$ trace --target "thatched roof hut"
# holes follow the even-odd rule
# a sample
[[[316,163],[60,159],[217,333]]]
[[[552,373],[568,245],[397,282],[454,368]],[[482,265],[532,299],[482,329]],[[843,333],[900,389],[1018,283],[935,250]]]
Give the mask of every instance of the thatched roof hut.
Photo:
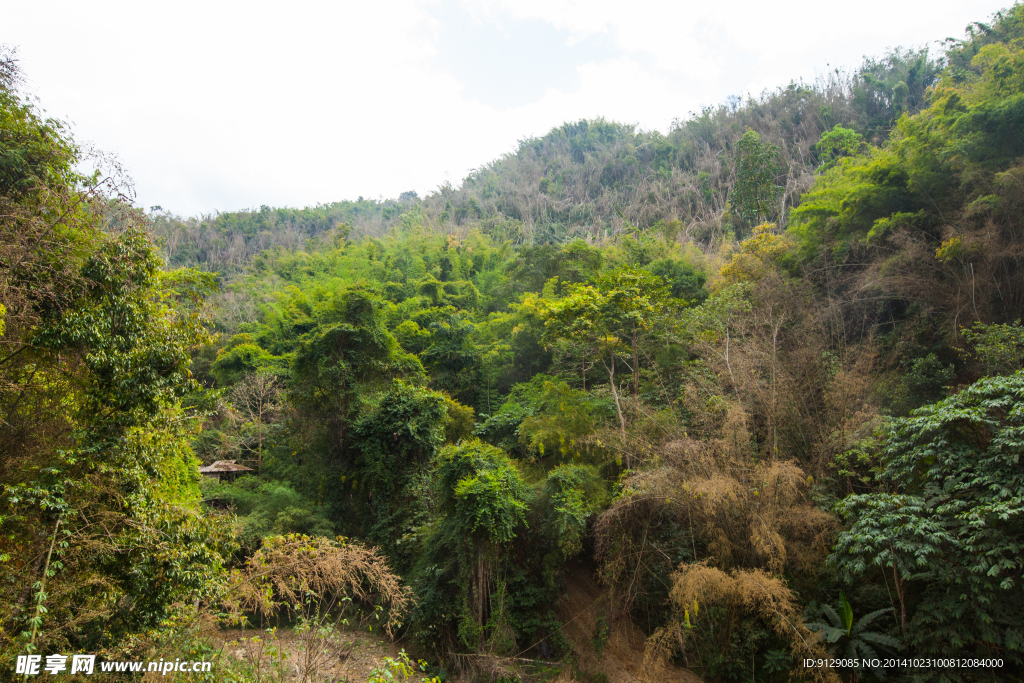
[[[199,472],[204,476],[215,478],[219,481],[227,480],[232,481],[240,474],[253,471],[252,469],[239,464],[234,460],[222,460],[214,462],[208,466],[199,468]]]

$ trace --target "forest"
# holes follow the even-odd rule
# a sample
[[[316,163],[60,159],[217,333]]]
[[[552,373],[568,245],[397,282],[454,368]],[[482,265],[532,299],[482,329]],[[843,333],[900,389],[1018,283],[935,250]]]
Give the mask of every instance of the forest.
[[[23,92],[24,77],[11,47],[0,52],[0,676],[29,681],[26,656],[98,652],[100,660],[211,660],[212,672],[174,672],[181,681],[693,682],[1023,681],[1024,671],[1024,235],[1024,79],[1024,5],[1014,5],[932,50],[898,48],[810,84],[799,82],[693,113],[662,133],[602,119],[566,123],[430,194],[188,216],[132,204],[131,181],[110,158],[91,176],[80,169],[97,155]],[[359,641],[399,647],[363,674],[332,674]],[[68,680],[161,680],[165,674],[71,673]]]

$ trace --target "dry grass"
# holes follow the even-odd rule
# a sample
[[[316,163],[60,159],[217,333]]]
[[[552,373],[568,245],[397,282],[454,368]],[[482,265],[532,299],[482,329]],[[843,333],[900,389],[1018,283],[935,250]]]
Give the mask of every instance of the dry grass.
[[[595,527],[598,552],[603,561],[602,574],[626,610],[635,602],[641,582],[636,580],[637,572],[643,571],[643,562],[638,562],[649,527],[667,517],[690,530],[705,549],[705,560],[722,569],[761,569],[780,574],[786,566],[820,560],[827,551],[836,524],[833,518],[815,507],[807,495],[811,480],[793,461],[746,461],[733,457],[715,457],[715,445],[680,439],[665,446],[662,466],[637,473],[623,481],[623,495],[600,516]]]
[[[297,620],[295,632],[302,642],[296,657],[297,672],[302,682],[320,680],[322,673],[346,653],[338,635],[348,602],[356,600],[373,606],[372,614],[390,637],[412,605],[413,593],[391,570],[385,558],[375,549],[340,538],[335,540],[293,534],[265,539],[264,544],[241,569],[233,572],[227,595],[228,607],[241,622],[245,613],[258,613],[264,625],[284,614]],[[254,662],[261,659],[261,652],[248,652]]]
[[[730,625],[743,616],[756,618],[773,630],[776,635],[788,642],[795,661],[826,656],[818,637],[810,632],[802,623],[796,598],[783,580],[760,570],[738,570],[727,572],[703,563],[682,566],[673,576],[670,597],[676,617],[649,637],[645,652],[645,668],[654,669],[663,666],[666,658],[678,651],[687,663],[700,654],[693,651],[691,629],[700,618],[700,612],[713,605],[724,606],[729,616],[722,622]],[[831,668],[794,668],[794,675],[825,683],[838,683],[840,679]],[[727,631],[719,634],[719,641],[728,642],[730,635]]]
[[[413,594],[391,570],[382,554],[374,548],[340,538],[336,540],[292,534],[265,539],[263,546],[252,556],[242,569],[232,573],[233,584],[230,593],[237,608],[249,612],[257,612],[267,616],[276,615],[279,610],[299,611],[312,597],[320,611],[328,611],[345,598],[377,602],[388,607],[383,629],[390,635],[412,604]]]

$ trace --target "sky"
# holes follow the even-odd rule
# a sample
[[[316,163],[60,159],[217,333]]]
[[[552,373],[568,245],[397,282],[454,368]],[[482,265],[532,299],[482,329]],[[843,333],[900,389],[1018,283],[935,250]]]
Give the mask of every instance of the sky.
[[[468,172],[516,149],[520,140],[542,135],[563,122],[598,116],[662,132],[694,111],[800,80],[811,82],[833,69],[854,69],[865,55],[876,56],[895,46],[938,48],[937,40],[962,36],[969,22],[986,20],[1010,0],[747,1],[495,0],[399,0],[392,2],[222,2],[218,0],[146,2],[36,0],[6,4],[0,22],[0,43],[16,47],[29,92],[49,116],[68,121],[77,140],[116,157],[134,180],[137,206],[157,206],[184,216],[267,206],[299,207],[347,199],[396,197],[409,189],[425,196],[447,181],[457,186]]]

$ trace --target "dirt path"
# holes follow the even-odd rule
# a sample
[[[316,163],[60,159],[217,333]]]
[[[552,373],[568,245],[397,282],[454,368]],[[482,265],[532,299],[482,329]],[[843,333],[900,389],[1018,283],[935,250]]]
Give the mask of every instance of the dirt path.
[[[316,680],[329,681],[343,681],[355,683],[365,681],[373,669],[381,665],[385,657],[397,658],[402,648],[401,644],[393,642],[384,635],[363,631],[351,631],[343,633],[338,643],[329,648],[322,665],[318,669]],[[298,672],[302,659],[302,642],[296,633],[289,629],[280,629],[268,643],[279,649],[284,671],[290,680],[298,679]],[[265,635],[255,630],[243,631],[233,630],[220,632],[215,637],[224,644],[224,653],[236,660],[252,662],[259,647],[243,639]],[[264,649],[262,659],[265,665],[270,665],[270,657]],[[417,675],[413,680],[425,680],[427,676]]]
[[[620,619],[608,624],[607,637],[600,657],[595,649],[594,636],[599,618],[604,618],[607,597],[591,571],[581,564],[569,569],[566,576],[566,593],[557,605],[557,612],[564,625],[562,632],[573,646],[581,671],[604,674],[610,683],[702,683],[700,678],[687,669],[670,667],[645,675],[643,668],[644,647],[646,639],[642,631],[628,619]]]

